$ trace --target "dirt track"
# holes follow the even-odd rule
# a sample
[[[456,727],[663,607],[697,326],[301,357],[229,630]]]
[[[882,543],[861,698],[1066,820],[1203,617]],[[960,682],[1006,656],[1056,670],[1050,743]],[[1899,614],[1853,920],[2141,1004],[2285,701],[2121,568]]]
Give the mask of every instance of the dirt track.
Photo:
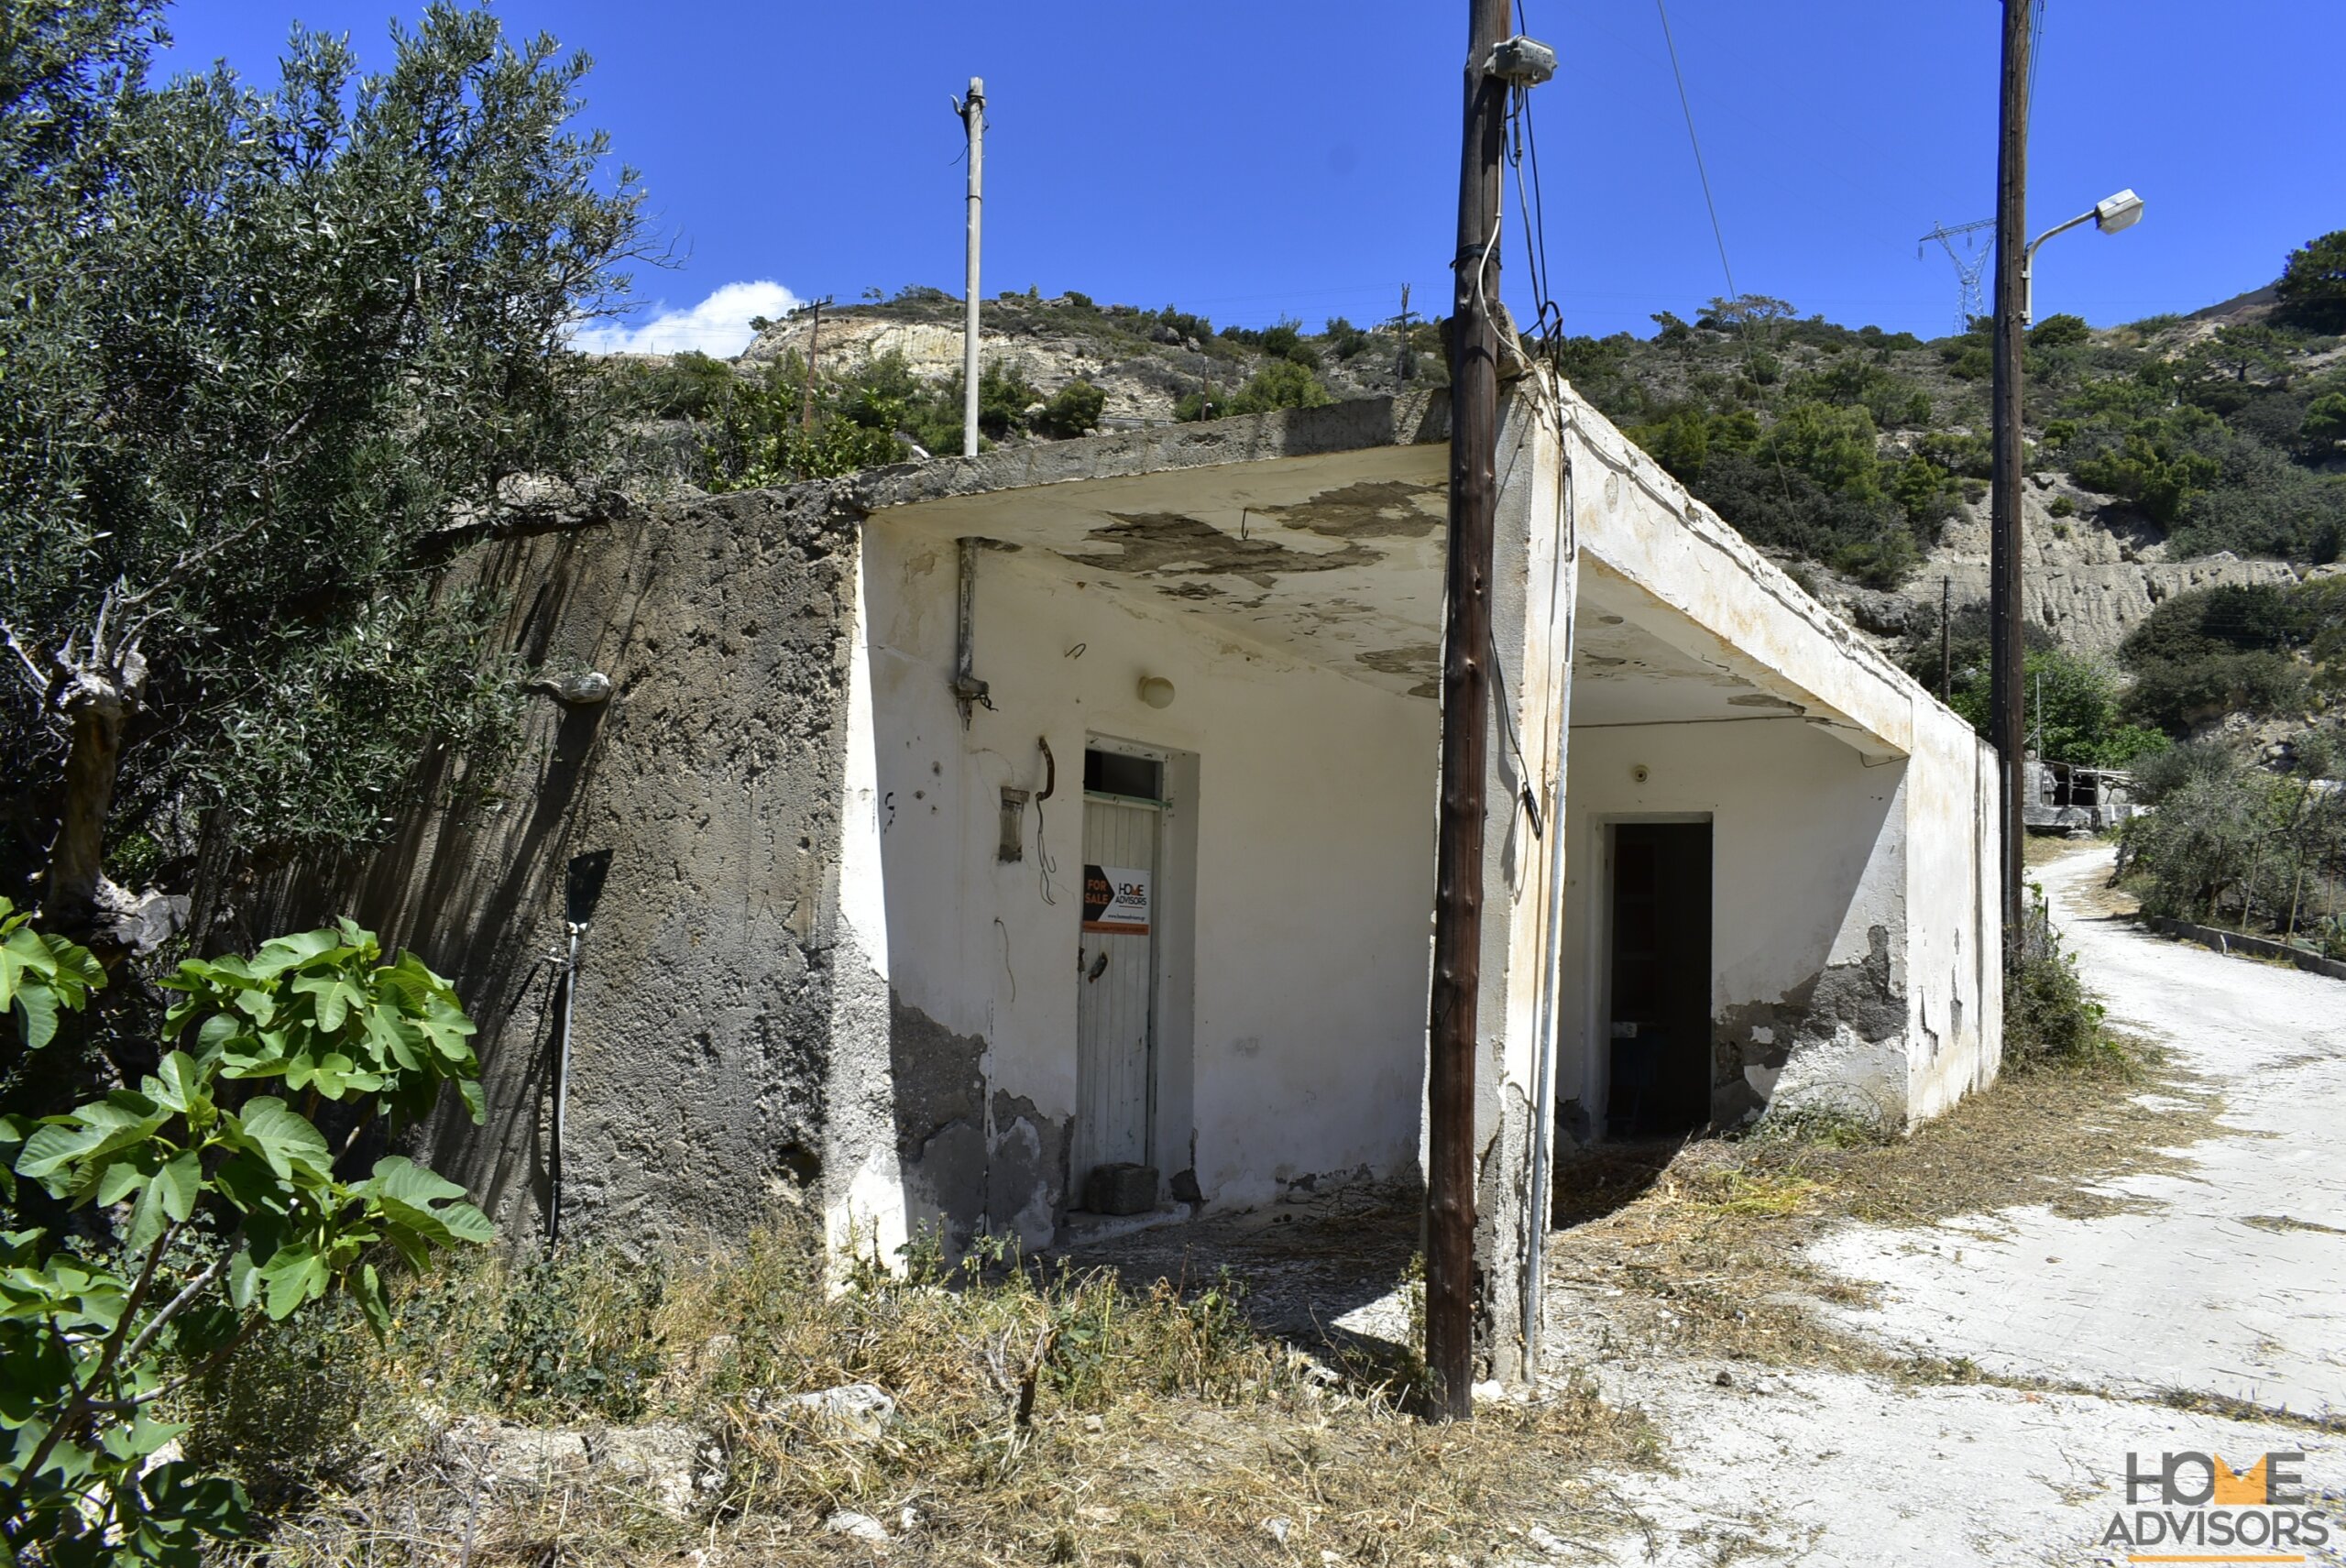
[[[1929,1387],[1879,1375],[1597,1353],[1595,1368],[1611,1397],[1645,1405],[1668,1437],[1672,1470],[1611,1476],[1613,1497],[1643,1521],[1638,1528],[1570,1544],[1573,1560],[1695,1564],[1758,1557],[1825,1566],[2126,1563],[2129,1547],[2099,1544],[2124,1498],[2127,1456],[2210,1450],[2244,1465],[2266,1451],[2303,1451],[2305,1479],[2327,1500],[2330,1542],[2290,1560],[2346,1564],[2346,1176],[2337,1128],[2346,1118],[2346,984],[2156,939],[2110,916],[2096,896],[2110,857],[2097,848],[2038,868],[2059,922],[2118,1024],[2165,1044],[2175,1061],[2223,1096],[2222,1133],[2180,1151],[2175,1168],[2114,1181],[2103,1212],[2068,1219],[2032,1205],[1913,1229],[1849,1225],[1829,1236],[1811,1260],[1872,1290],[1865,1307],[1816,1306],[1885,1351],[1977,1366],[1988,1382]],[[1585,1364],[1590,1305],[1559,1299],[1552,1356]]]

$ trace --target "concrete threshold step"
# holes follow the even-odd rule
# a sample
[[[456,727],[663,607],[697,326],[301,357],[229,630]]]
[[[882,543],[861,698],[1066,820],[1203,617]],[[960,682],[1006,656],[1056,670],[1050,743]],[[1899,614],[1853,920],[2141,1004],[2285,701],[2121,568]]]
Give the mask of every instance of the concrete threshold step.
[[[1130,1215],[1113,1215],[1070,1211],[1054,1238],[1053,1252],[1071,1251],[1109,1242],[1168,1224],[1186,1222],[1193,1216],[1193,1205],[1180,1202],[1168,1202],[1150,1211]]]

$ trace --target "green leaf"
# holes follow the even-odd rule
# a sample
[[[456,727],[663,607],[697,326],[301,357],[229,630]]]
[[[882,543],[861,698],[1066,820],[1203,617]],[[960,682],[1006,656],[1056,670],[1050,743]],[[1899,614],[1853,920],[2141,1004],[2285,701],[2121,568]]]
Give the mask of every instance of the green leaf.
[[[148,1179],[148,1173],[141,1168],[138,1161],[122,1158],[114,1162],[105,1168],[96,1188],[94,1201],[101,1206],[112,1206],[128,1194],[142,1188]]]
[[[160,1183],[148,1180],[142,1187],[130,1216],[126,1238],[127,1244],[134,1253],[144,1253],[163,1233],[168,1221],[160,1195]]]
[[[15,990],[14,1004],[21,1018],[21,1027],[27,1049],[40,1049],[53,1039],[58,1026],[59,999],[57,992],[47,985],[38,983]]]
[[[244,1142],[261,1156],[280,1179],[291,1179],[298,1171],[323,1180],[330,1175],[332,1159],[325,1139],[310,1122],[273,1097],[261,1097],[247,1102],[237,1118]]]
[[[362,1266],[352,1289],[379,1343],[387,1340],[390,1323],[389,1302],[377,1271],[372,1263]]]
[[[228,1297],[232,1305],[240,1311],[249,1309],[257,1298],[261,1283],[259,1272],[255,1264],[249,1248],[240,1247],[230,1258],[227,1272]]]
[[[372,1179],[353,1188],[354,1194],[372,1198],[389,1220],[427,1240],[443,1245],[463,1243],[480,1245],[494,1238],[494,1227],[478,1210],[464,1201],[466,1190],[402,1157],[391,1155],[378,1162]]]
[[[470,1115],[472,1121],[476,1125],[485,1124],[486,1111],[484,1091],[477,1080],[465,1079],[458,1081],[458,1092]]]
[[[143,1087],[149,1097],[159,1104],[188,1117],[192,1128],[199,1130],[209,1123],[214,1110],[206,1069],[184,1051],[174,1050],[164,1057],[159,1067],[157,1075],[147,1080]]]
[[[190,1149],[181,1153],[164,1164],[153,1179],[153,1186],[159,1194],[163,1210],[172,1221],[183,1223],[192,1217],[202,1190],[203,1177],[200,1157],[195,1150]]]
[[[248,1499],[240,1484],[232,1478],[203,1474],[192,1461],[171,1461],[155,1466],[142,1475],[137,1484],[147,1496],[149,1512],[191,1523],[205,1534],[221,1540],[243,1537],[249,1529]]]
[[[317,929],[303,933],[277,938],[266,942],[250,965],[250,972],[255,978],[269,979],[327,955],[345,950],[341,936],[332,930]]]
[[[364,1004],[365,1000],[358,989],[341,974],[308,976],[294,981],[291,988],[295,993],[310,995],[312,1002],[312,1014],[317,1028],[323,1032],[331,1033],[340,1030],[351,1008]]]
[[[307,1300],[323,1294],[329,1275],[323,1259],[305,1243],[280,1248],[257,1271],[267,1288],[266,1310],[270,1319],[282,1321]]]

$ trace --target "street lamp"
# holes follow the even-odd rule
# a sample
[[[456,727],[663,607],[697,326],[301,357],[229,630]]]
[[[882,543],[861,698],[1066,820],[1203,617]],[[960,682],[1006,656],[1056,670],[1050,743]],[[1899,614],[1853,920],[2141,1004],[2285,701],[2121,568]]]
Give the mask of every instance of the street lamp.
[[[2035,251],[2049,238],[2092,220],[2102,233],[2114,235],[2140,221],[2145,203],[2130,187],[2104,199],[2092,209],[2045,231],[2025,247],[2022,268],[2022,326],[2033,325],[2033,264]]]

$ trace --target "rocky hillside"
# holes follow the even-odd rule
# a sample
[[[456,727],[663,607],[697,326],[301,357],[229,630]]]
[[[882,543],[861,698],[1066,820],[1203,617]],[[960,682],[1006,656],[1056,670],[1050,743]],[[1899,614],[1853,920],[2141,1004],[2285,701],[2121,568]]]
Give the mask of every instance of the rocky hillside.
[[[2072,649],[2106,656],[2164,599],[2214,586],[2285,585],[2330,571],[2346,529],[2346,343],[2289,325],[2268,288],[2198,313],[2099,331],[2057,314],[2037,324],[2029,353],[2033,471],[2025,505],[2030,620]],[[1958,611],[1986,602],[1989,347],[1983,333],[1930,340],[1802,318],[1781,301],[1714,301],[1691,322],[1663,311],[1650,337],[1569,338],[1559,356],[1573,384],[1723,514],[1868,630],[1891,641],[1935,627],[1945,590]],[[1444,379],[1436,327],[1287,323],[1266,329],[1222,328],[1178,308],[1146,309],[1069,295],[1003,294],[981,307],[988,441],[1028,441],[1274,406],[1367,396]],[[686,477],[715,489],[951,447],[959,442],[961,303],[939,291],[912,288],[887,301],[801,312],[769,325],[730,367],[680,361],[648,370]],[[795,433],[810,361],[840,440],[814,444]]]
[[[1006,364],[1047,398],[1080,379],[1105,394],[1099,423],[1111,428],[1174,422],[1184,398],[1233,394],[1274,360],[1299,364],[1337,400],[1392,391],[1402,346],[1399,334],[1388,327],[1360,331],[1340,321],[1309,335],[1295,323],[1285,332],[1232,334],[1185,312],[1096,303],[1080,293],[1050,298],[1006,293],[981,305],[981,349],[986,362]],[[824,370],[851,375],[896,356],[917,380],[935,385],[958,384],[962,362],[962,304],[935,291],[914,289],[884,302],[798,312],[764,330],[735,364],[748,372],[788,362],[802,369],[810,357]],[[1444,377],[1432,329],[1420,325],[1411,378]]]

